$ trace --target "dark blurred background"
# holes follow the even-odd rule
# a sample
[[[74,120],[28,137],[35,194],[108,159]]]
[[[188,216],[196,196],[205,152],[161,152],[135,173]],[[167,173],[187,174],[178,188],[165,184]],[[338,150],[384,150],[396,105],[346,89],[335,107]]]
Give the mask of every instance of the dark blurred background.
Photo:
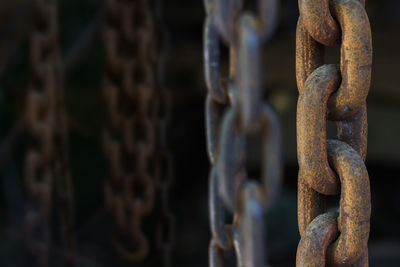
[[[70,143],[70,160],[76,204],[76,232],[78,236],[78,266],[127,266],[115,256],[109,244],[109,237],[113,222],[103,206],[103,182],[107,174],[107,161],[101,148],[101,134],[106,118],[101,89],[101,78],[105,68],[105,61],[99,22],[102,16],[103,2],[96,0],[59,0],[60,45],[62,51],[66,105],[68,116]],[[176,241],[172,258],[173,266],[207,266],[210,234],[208,223],[207,187],[209,166],[206,151],[204,129],[204,103],[206,91],[203,75],[202,44],[202,27],[205,14],[202,1],[165,0],[163,14],[168,33],[168,59],[166,65],[166,85],[173,95],[173,113],[169,131],[169,145],[174,157],[174,182],[171,195],[171,206],[176,219]],[[367,7],[373,34],[374,56],[372,85],[368,100],[369,134],[367,165],[371,181],[373,211],[369,246],[371,266],[400,266],[400,140],[400,50],[400,2],[396,0],[367,0]],[[1,193],[0,266],[24,266],[21,228],[24,208],[24,192],[21,181],[23,156],[25,152],[25,131],[21,120],[27,86],[30,77],[28,37],[32,29],[32,0],[1,0],[0,5],[0,180]],[[297,0],[281,0],[280,4],[279,25],[273,39],[265,46],[264,71],[265,98],[276,108],[283,126],[285,159],[285,176],[284,185],[278,203],[268,215],[268,247],[269,259],[272,266],[294,266],[296,249],[299,238],[297,227],[296,202],[297,173],[295,116],[297,96],[294,65],[295,59],[295,28],[298,15]],[[51,251],[55,266],[69,256],[55,246]],[[339,63],[339,48],[328,49],[327,63]],[[223,54],[223,59],[226,66],[227,53]]]

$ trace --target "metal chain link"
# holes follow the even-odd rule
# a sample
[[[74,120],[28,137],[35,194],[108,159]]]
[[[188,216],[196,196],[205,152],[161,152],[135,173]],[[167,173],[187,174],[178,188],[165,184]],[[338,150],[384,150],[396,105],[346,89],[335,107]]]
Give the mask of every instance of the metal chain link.
[[[49,251],[51,243],[51,234],[50,219],[52,208],[52,198],[54,186],[58,199],[57,206],[60,213],[60,222],[66,248],[72,252],[75,248],[73,197],[72,187],[68,167],[67,134],[67,128],[63,108],[60,69],[60,57],[58,45],[58,23],[57,0],[46,1],[36,0],[35,4],[36,18],[34,30],[30,40],[30,58],[32,73],[32,79],[27,93],[26,114],[26,121],[29,137],[28,149],[25,161],[25,187],[28,194],[25,221],[25,236],[28,253],[32,259],[31,264],[35,266],[49,266]]]
[[[368,266],[368,253],[367,246],[369,234],[371,210],[369,177],[364,162],[366,156],[367,138],[367,122],[366,99],[370,85],[372,57],[372,45],[369,21],[364,7],[365,1],[349,0],[327,0],[321,1],[299,0],[300,17],[297,28],[296,53],[296,73],[299,95],[297,114],[297,134],[299,170],[298,185],[298,221],[301,238],[297,253],[297,266]],[[340,65],[323,65],[324,45],[334,45],[341,44],[341,56]],[[340,194],[340,205],[339,212],[326,212],[325,196]],[[326,119],[337,122],[338,140],[327,140]]]
[[[224,266],[224,251],[235,250],[237,265],[246,267],[265,266],[266,262],[264,238],[265,228],[265,213],[272,204],[277,194],[281,179],[281,135],[277,117],[271,108],[262,101],[261,70],[261,46],[269,39],[275,28],[277,1],[262,0],[258,1],[260,12],[257,16],[249,12],[242,11],[243,1],[237,0],[205,0],[206,17],[204,27],[204,45],[205,79],[208,90],[206,102],[206,130],[208,155],[212,166],[209,179],[209,195],[210,223],[212,234],[209,250],[209,266]],[[261,178],[257,180],[248,178],[246,164],[246,138],[257,133],[262,136]],[[230,73],[228,78],[221,78],[219,63],[219,42],[220,38],[230,47]],[[228,222],[228,213],[231,213],[233,220]]]
[[[142,226],[143,219],[152,211],[155,198],[156,185],[160,185],[165,195],[169,186],[167,181],[169,177],[161,177],[160,173],[165,170],[155,170],[157,166],[152,164],[156,159],[155,149],[159,146],[156,139],[158,129],[163,130],[163,118],[158,118],[159,93],[155,89],[157,85],[156,68],[156,55],[154,22],[148,1],[144,0],[133,1],[117,0],[106,0],[106,16],[103,29],[103,34],[108,66],[103,82],[103,90],[109,116],[109,121],[103,136],[105,153],[109,160],[111,169],[110,177],[105,184],[105,199],[106,205],[115,218],[116,228],[112,234],[112,244],[117,253],[128,262],[134,263],[143,260],[148,254],[150,248],[148,239],[143,231]],[[166,153],[157,157],[157,161],[168,161],[170,156]],[[156,175],[159,180],[166,178],[162,182],[156,183]],[[169,214],[163,214],[170,219]],[[164,233],[162,228],[160,236]],[[163,110],[161,114],[166,115]]]

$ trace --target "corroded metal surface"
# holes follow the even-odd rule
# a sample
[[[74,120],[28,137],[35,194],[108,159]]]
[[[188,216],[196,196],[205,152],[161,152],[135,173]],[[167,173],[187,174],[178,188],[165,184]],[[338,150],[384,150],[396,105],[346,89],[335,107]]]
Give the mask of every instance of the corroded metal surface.
[[[208,91],[206,102],[206,129],[208,154],[211,166],[209,181],[209,203],[212,238],[209,249],[209,265],[215,267],[224,266],[224,251],[234,250],[237,265],[251,267],[266,265],[265,240],[265,213],[273,203],[278,193],[281,181],[281,135],[278,120],[273,110],[262,101],[261,50],[263,43],[271,36],[275,26],[277,1],[259,1],[260,12],[257,17],[251,13],[242,11],[242,1],[227,0],[206,1],[205,6],[207,16],[204,26],[204,58],[205,78]],[[249,179],[246,167],[247,143],[248,135],[259,134],[262,138],[261,178],[257,180]],[[230,70],[229,77],[221,78],[219,67],[219,39],[229,46],[230,56]],[[233,216],[233,221],[228,222],[229,214]]]
[[[323,194],[337,194],[340,189],[340,185],[335,173],[331,169],[327,160],[326,137],[326,116],[327,102],[331,94],[338,88],[340,81],[340,72],[338,66],[328,65],[324,65],[313,72],[306,81],[305,85],[299,96],[297,114],[297,126],[298,160],[300,168],[299,173],[299,177],[303,177],[314,189]]]
[[[297,112],[297,135],[299,168],[298,195],[298,220],[301,237],[297,255],[297,266],[368,266],[367,244],[369,235],[369,223],[371,212],[369,177],[364,162],[366,156],[367,136],[367,124],[366,99],[370,85],[372,57],[372,44],[369,22],[363,4],[356,0],[336,0],[326,1],[317,1],[299,0],[301,15],[298,22],[296,44],[296,74],[299,92]],[[335,65],[323,65],[323,45],[334,45],[339,39],[341,46],[341,54],[340,67]],[[325,195],[333,195],[341,193],[339,214],[325,213]],[[339,140],[327,140],[326,135],[326,120],[336,121]]]
[[[339,121],[350,117],[356,113],[364,103],[369,91],[371,75],[372,53],[372,44],[370,27],[368,18],[364,7],[357,1],[350,1],[348,2],[335,0],[331,2],[332,8],[332,15],[338,20],[342,30],[341,55],[340,65],[342,82],[340,88],[329,98],[329,119]],[[300,92],[304,82],[314,69],[322,65],[323,56],[322,47],[319,43],[310,36],[303,17],[299,20],[297,33],[296,64],[297,78]]]

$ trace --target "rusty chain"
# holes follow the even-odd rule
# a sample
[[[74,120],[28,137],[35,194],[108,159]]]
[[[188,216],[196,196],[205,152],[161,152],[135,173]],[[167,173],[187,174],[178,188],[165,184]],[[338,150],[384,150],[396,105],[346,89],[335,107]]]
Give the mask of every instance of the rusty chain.
[[[298,183],[298,221],[301,238],[297,252],[297,266],[368,266],[368,244],[371,210],[369,177],[364,163],[366,155],[367,141],[367,120],[366,99],[370,85],[372,57],[371,31],[363,0],[327,0],[321,1],[299,0],[300,17],[298,21],[296,43],[296,75],[299,92],[297,112],[297,133],[299,172]],[[341,48],[340,66],[324,64],[324,46],[340,44]],[[340,194],[340,205],[339,212],[326,212],[325,196]],[[326,119],[337,122],[338,140],[327,140]]]
[[[58,25],[57,0],[45,1],[36,0],[35,5],[36,17],[34,31],[30,40],[30,58],[32,73],[32,79],[27,93],[26,114],[26,121],[29,140],[25,162],[24,183],[28,194],[25,221],[25,238],[29,256],[33,259],[32,264],[38,266],[49,266],[51,238],[51,224],[50,219],[52,212],[52,195],[56,195],[63,241],[69,252],[75,251],[74,219],[74,208],[72,186],[68,167],[67,134],[67,128],[64,111],[63,110],[60,67],[60,57],[58,45]]]
[[[163,84],[163,65],[164,61],[163,44],[163,33],[160,27],[155,27],[155,23],[161,23],[161,4],[157,3],[153,6],[146,0],[131,1],[110,0],[106,2],[106,16],[103,28],[103,34],[108,66],[103,82],[103,89],[109,117],[109,122],[104,132],[103,141],[105,152],[110,162],[111,176],[105,183],[105,199],[107,208],[112,212],[115,218],[116,228],[112,235],[112,244],[117,253],[128,262],[134,263],[145,259],[152,247],[142,225],[144,219],[155,207],[159,208],[155,232],[155,246],[161,255],[163,265],[169,266],[173,239],[174,219],[168,205],[170,187],[172,180],[172,158],[167,146],[167,128],[170,116],[169,95]]]
[[[205,79],[208,90],[205,109],[206,115],[206,129],[208,154],[211,166],[209,181],[209,195],[210,223],[212,235],[209,250],[209,266],[224,266],[224,251],[234,250],[237,266],[255,267],[266,265],[264,237],[265,231],[265,213],[272,204],[277,194],[281,179],[281,165],[280,128],[276,114],[262,99],[261,64],[262,46],[271,36],[275,27],[277,8],[277,0],[258,0],[258,15],[242,10],[243,0],[204,0],[207,16],[205,20],[203,36]],[[254,135],[260,135],[262,140],[261,179],[248,179],[246,164],[246,139]],[[230,56],[230,72],[228,77],[222,78],[220,71],[220,56],[219,45],[220,39],[229,46]]]

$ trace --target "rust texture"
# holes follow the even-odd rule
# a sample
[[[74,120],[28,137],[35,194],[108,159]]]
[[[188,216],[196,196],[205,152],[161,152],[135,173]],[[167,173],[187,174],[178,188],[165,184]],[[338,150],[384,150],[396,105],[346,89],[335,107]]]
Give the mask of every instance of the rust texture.
[[[276,114],[262,99],[261,58],[262,46],[271,36],[275,28],[277,13],[277,1],[258,1],[258,15],[242,10],[243,0],[223,0],[209,1],[205,0],[206,15],[203,36],[205,78],[208,91],[205,105],[207,146],[209,160],[212,165],[209,178],[209,198],[210,226],[212,234],[209,249],[209,265],[215,267],[224,266],[224,252],[232,250],[236,257],[237,266],[255,267],[265,265],[267,261],[265,252],[266,246],[263,234],[266,230],[265,213],[273,204],[278,194],[282,175],[281,142],[280,126]],[[258,180],[248,177],[246,162],[248,135],[259,134],[262,138],[262,155],[260,167],[261,178]],[[219,44],[220,40],[230,47],[230,72],[228,77],[221,77],[219,62]],[[233,218],[232,222],[227,221],[229,217]]]
[[[163,266],[170,266],[171,251],[174,237],[174,218],[169,209],[169,191],[172,181],[172,158],[167,146],[167,130],[170,114],[170,99],[168,91],[163,87],[164,39],[161,23],[161,1],[156,1],[151,4],[145,0],[134,1],[108,0],[106,4],[106,13],[103,25],[103,34],[107,63],[107,69],[103,79],[103,91],[109,118],[103,134],[103,147],[110,164],[110,177],[104,182],[105,205],[114,217],[115,227],[111,239],[114,250],[125,260],[133,264],[145,261],[150,253],[157,256],[157,262]],[[155,239],[153,243],[143,230],[143,221],[156,207],[159,212],[155,215],[154,232]]]
[[[364,163],[367,145],[367,114],[366,99],[370,87],[372,56],[372,44],[370,27],[363,1],[349,0],[314,1],[299,0],[300,15],[297,27],[296,50],[296,75],[299,92],[297,111],[297,139],[299,170],[298,183],[298,221],[301,238],[297,253],[297,266],[368,266],[368,257],[367,246],[369,234],[371,210],[369,177]],[[324,45],[340,44],[341,50],[340,65],[323,65]],[[339,213],[326,213],[325,196],[341,194]],[[336,121],[338,140],[326,140],[326,120]]]

